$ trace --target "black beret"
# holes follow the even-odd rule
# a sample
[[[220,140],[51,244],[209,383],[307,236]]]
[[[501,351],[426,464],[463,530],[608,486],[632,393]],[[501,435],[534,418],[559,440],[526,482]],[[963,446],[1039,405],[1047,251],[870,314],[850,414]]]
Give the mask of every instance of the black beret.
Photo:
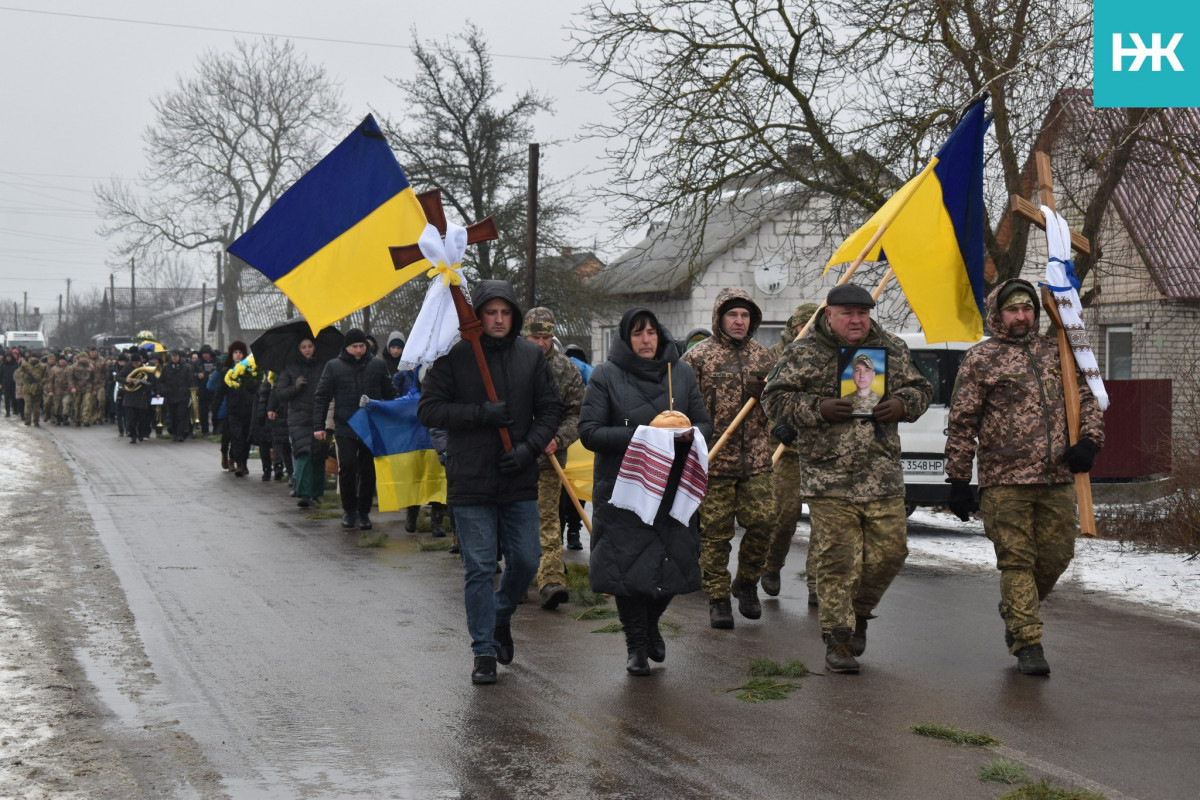
[[[826,302],[828,306],[855,306],[869,308],[873,308],[877,305],[870,293],[863,287],[847,283],[833,287],[828,293]]]

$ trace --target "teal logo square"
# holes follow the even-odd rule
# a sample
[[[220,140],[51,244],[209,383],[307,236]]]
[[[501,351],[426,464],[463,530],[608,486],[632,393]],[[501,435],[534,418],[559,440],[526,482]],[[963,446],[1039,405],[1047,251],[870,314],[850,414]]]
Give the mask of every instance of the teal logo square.
[[[1094,0],[1093,31],[1093,103],[1095,107],[1200,107],[1200,4],[1194,0],[1144,0],[1135,4],[1125,0]]]

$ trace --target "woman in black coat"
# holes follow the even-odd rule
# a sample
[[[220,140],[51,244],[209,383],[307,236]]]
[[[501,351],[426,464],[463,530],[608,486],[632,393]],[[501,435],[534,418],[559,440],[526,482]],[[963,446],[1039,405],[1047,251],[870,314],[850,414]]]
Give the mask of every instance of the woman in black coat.
[[[324,495],[326,445],[315,441],[313,434],[313,409],[314,393],[326,361],[315,358],[315,343],[310,337],[300,341],[296,356],[288,362],[276,380],[274,395],[287,411],[286,417],[295,469],[294,491],[300,507],[309,507],[315,499]]]
[[[226,404],[226,426],[229,437],[229,461],[236,477],[245,477],[248,472],[247,463],[250,447],[250,437],[256,396],[259,386],[259,375],[255,372],[244,370],[238,375],[238,364],[249,355],[249,349],[243,341],[236,341],[231,344],[214,400],[218,406],[223,399]]]
[[[674,595],[700,589],[700,543],[695,513],[685,526],[669,515],[695,429],[707,440],[713,431],[692,369],[680,359],[679,348],[649,309],[635,307],[624,314],[607,361],[595,368],[587,387],[579,419],[579,433],[584,446],[594,452],[594,511],[589,580],[594,591],[614,594],[627,645],[627,671],[632,675],[649,675],[648,658],[661,663],[665,658],[665,645],[657,623]],[[638,426],[649,424],[657,414],[669,408],[668,365],[675,410],[687,415],[694,428],[676,440],[676,454],[654,525],[645,525],[635,513],[610,504],[622,460]]]

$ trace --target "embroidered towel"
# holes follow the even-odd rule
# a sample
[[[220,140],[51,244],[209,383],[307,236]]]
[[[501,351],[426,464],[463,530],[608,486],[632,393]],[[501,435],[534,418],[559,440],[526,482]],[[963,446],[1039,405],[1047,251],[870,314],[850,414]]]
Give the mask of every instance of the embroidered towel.
[[[656,428],[642,425],[637,428],[623,459],[610,501],[616,507],[632,511],[647,525],[652,525],[662,502],[675,453],[675,432],[671,429]],[[702,435],[693,427],[694,437],[688,454],[669,515],[686,526],[704,497],[707,487],[708,449]]]

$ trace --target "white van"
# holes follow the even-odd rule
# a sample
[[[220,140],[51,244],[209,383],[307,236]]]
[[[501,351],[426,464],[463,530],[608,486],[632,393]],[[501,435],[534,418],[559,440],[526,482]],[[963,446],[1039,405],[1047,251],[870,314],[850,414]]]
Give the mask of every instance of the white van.
[[[928,409],[916,423],[900,422],[899,428],[906,493],[905,498],[906,510],[909,515],[919,506],[944,506],[948,499],[950,487],[945,476],[945,447],[947,438],[949,406],[959,366],[966,351],[973,343],[955,342],[928,344],[923,333],[909,333],[899,335],[910,349],[914,362],[933,387],[933,397]],[[973,464],[972,489],[977,492],[977,472]]]

